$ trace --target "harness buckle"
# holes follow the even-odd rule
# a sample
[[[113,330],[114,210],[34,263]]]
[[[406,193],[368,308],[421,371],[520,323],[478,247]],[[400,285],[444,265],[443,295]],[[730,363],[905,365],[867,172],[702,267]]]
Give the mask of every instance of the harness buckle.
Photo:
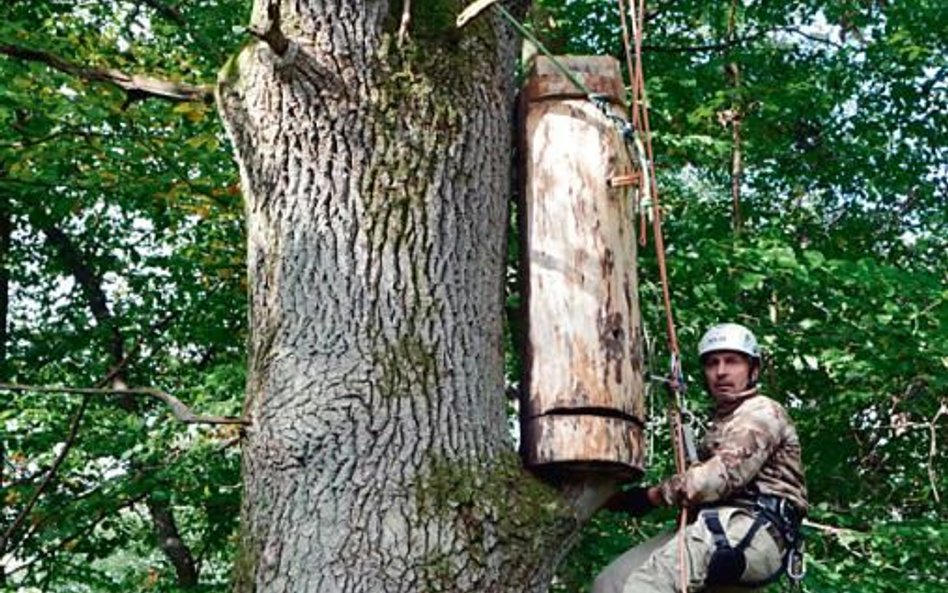
[[[755,498],[755,505],[759,510],[772,515],[771,519],[776,518],[783,524],[778,526],[781,531],[792,532],[798,528],[800,520],[799,515],[794,505],[784,498],[776,496],[759,494]]]

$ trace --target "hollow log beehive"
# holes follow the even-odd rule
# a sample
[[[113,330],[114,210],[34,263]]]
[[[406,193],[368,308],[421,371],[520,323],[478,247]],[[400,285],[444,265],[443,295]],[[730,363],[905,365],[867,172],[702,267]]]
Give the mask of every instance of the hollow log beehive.
[[[635,480],[643,470],[643,354],[637,286],[634,216],[629,186],[611,187],[610,180],[635,173],[617,127],[545,57],[534,59],[520,102],[521,114],[523,189],[519,210],[522,290],[527,323],[523,336],[524,374],[521,405],[522,451],[526,465],[553,478],[568,472],[609,472],[621,480]],[[612,114],[624,118],[621,99],[624,91],[618,63],[610,57],[558,57],[591,91],[604,97]]]

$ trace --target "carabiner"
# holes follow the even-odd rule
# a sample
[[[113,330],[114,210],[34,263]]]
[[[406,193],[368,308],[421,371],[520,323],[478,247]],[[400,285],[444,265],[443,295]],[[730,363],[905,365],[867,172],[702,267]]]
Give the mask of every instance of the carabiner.
[[[789,579],[795,583],[799,583],[804,577],[806,573],[804,552],[799,548],[795,547],[788,552],[787,573]]]

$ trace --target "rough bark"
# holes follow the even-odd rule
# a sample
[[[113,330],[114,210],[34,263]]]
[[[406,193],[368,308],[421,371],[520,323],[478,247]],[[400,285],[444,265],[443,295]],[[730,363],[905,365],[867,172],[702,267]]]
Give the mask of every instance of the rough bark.
[[[502,330],[502,289],[510,160],[516,40],[500,20],[486,14],[459,32],[451,24],[463,3],[447,1],[417,7],[405,45],[394,44],[402,7],[381,2],[285,2],[280,3],[283,31],[290,44],[281,56],[265,43],[250,44],[224,68],[219,78],[218,102],[237,155],[246,200],[251,329],[246,415],[251,421],[243,442],[244,497],[236,585],[237,592],[518,592],[543,590],[574,529],[609,492],[601,483],[570,485],[565,497],[524,474],[510,442],[504,410]],[[267,31],[267,2],[256,2],[252,26]]]
[[[732,208],[732,222],[734,233],[739,235],[743,224],[741,212],[741,189],[743,166],[741,126],[744,115],[744,109],[740,102],[741,82],[741,73],[740,64],[736,61],[731,61],[725,68],[725,74],[732,89],[734,98],[726,118],[730,123],[732,135],[731,161],[730,165]],[[729,16],[728,31],[728,39],[732,41],[737,38],[737,17],[739,6],[737,0],[732,0]]]

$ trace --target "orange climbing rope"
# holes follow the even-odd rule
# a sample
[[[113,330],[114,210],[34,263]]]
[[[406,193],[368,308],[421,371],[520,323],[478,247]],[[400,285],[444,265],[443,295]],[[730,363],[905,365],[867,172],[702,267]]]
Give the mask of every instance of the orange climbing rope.
[[[645,0],[639,0],[637,8],[631,5],[636,0],[631,0],[627,10],[625,0],[618,0],[625,57],[630,80],[630,104],[632,127],[644,140],[646,165],[649,169],[649,175],[641,175],[639,196],[650,195],[653,218],[653,234],[666,320],[666,331],[669,351],[671,355],[670,384],[673,399],[669,414],[677,474],[687,470],[684,433],[681,414],[683,385],[679,349],[671,300],[661,221],[661,210],[654,164],[648,108],[645,93],[642,57],[642,44],[645,13]],[[688,509],[683,507],[680,512],[677,537],[679,572],[679,586],[682,593],[686,593],[689,580],[685,543],[685,530],[688,519]],[[640,216],[640,244],[645,245],[647,227],[644,207]],[[629,36],[629,29],[626,17],[627,11],[631,18],[634,47],[634,61]]]

